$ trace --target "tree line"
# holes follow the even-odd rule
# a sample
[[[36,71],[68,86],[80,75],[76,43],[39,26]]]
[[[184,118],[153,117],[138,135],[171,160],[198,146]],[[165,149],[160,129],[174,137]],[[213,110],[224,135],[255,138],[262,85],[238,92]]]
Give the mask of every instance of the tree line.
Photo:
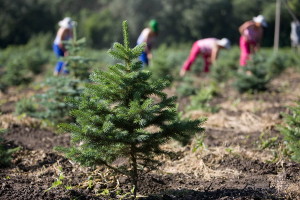
[[[80,35],[85,36],[90,47],[95,48],[106,48],[111,46],[112,42],[121,40],[122,35],[120,28],[115,24],[120,24],[124,19],[129,21],[129,30],[132,36],[131,44],[135,45],[135,38],[137,38],[140,32],[150,19],[155,19],[159,22],[160,30],[158,39],[158,43],[163,43],[170,44],[189,42],[206,37],[229,38],[233,44],[238,43],[239,35],[238,28],[244,21],[251,20],[254,15],[262,14],[266,17],[269,26],[265,30],[263,46],[272,46],[274,33],[276,0],[184,0],[186,1],[178,0],[109,0],[66,0],[62,1],[58,0],[14,0],[13,4],[10,0],[0,0],[0,47],[3,48],[13,44],[23,44],[29,42],[27,41],[39,34],[49,34],[54,35],[58,26],[57,22],[66,16],[70,16],[78,22],[78,28]],[[280,46],[286,46],[290,45],[290,23],[292,19],[284,4],[282,4],[280,38]],[[300,2],[297,0],[285,0],[299,19],[300,17]]]

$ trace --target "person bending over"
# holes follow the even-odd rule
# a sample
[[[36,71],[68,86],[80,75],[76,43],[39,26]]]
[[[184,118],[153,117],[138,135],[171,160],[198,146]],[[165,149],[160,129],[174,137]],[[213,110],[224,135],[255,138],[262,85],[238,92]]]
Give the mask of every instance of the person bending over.
[[[205,39],[197,40],[192,46],[189,56],[185,62],[184,63],[180,71],[180,76],[184,76],[185,75],[187,71],[189,71],[192,65],[195,61],[198,55],[201,55],[204,61],[204,72],[209,72],[211,64],[215,62],[218,56],[220,49],[229,49],[230,47],[230,41],[226,38],[221,39],[211,38],[207,38]]]
[[[258,50],[260,46],[261,41],[263,34],[263,27],[267,27],[267,23],[262,15],[258,15],[257,17],[253,17],[253,20],[249,21],[246,22],[239,27],[239,31],[241,35],[239,43],[240,47],[240,66],[246,66],[247,62],[250,58],[250,55],[256,53]]]

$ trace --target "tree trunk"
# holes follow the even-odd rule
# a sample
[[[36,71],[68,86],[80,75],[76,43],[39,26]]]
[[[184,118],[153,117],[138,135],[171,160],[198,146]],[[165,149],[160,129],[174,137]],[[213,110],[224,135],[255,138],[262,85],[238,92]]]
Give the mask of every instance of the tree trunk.
[[[132,145],[131,148],[131,155],[132,167],[131,176],[132,184],[134,188],[133,192],[134,198],[135,200],[136,198],[136,194],[138,189],[137,184],[138,180],[137,163],[135,152],[136,152],[135,149],[135,145]]]

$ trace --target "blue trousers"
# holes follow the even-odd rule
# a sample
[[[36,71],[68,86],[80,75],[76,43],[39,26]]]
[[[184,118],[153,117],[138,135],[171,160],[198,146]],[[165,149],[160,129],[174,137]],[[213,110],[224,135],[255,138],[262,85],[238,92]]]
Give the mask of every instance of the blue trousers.
[[[65,65],[65,64],[66,63],[61,60],[60,60],[63,56],[64,58],[64,52],[58,45],[54,44],[53,45],[53,50],[57,58],[59,59],[57,63],[56,64],[55,68],[55,72],[59,73],[64,72],[62,73],[67,74],[68,72],[68,70],[63,68],[65,67]]]
[[[139,57],[140,61],[142,61],[144,65],[148,66],[149,65],[149,61],[147,55],[147,53],[146,52],[142,52],[142,53]]]

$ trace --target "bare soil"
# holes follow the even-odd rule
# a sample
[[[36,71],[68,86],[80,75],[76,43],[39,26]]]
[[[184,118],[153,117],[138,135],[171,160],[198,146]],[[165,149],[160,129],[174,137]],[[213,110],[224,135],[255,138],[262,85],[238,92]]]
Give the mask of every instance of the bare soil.
[[[205,134],[197,136],[189,145],[182,147],[173,141],[164,148],[178,152],[178,157],[170,159],[161,158],[165,162],[158,170],[141,176],[139,183],[139,199],[148,200],[162,200],[235,199],[300,199],[300,164],[290,161],[281,153],[282,143],[282,137],[276,128],[278,124],[282,123],[282,113],[288,113],[287,106],[295,105],[295,102],[300,100],[300,73],[290,68],[270,83],[269,91],[253,94],[239,94],[229,84],[222,87],[223,93],[210,102],[212,106],[217,105],[221,108],[218,113],[209,113],[201,111],[191,111],[184,114],[192,118],[207,117]],[[52,148],[56,146],[70,146],[70,138],[68,134],[58,134],[54,131],[44,127],[36,121],[26,117],[21,119],[12,114],[15,103],[22,96],[30,95],[31,89],[20,90],[11,90],[6,94],[0,95],[0,99],[4,102],[1,107],[2,115],[0,119],[0,126],[7,128],[7,132],[3,135],[7,148],[23,147],[18,153],[14,154],[11,166],[0,169],[0,199],[12,199],[16,200],[37,199],[130,199],[127,194],[130,190],[130,181],[125,177],[117,175],[104,167],[90,168],[80,166],[65,158]],[[62,184],[49,190],[52,184],[61,176]],[[272,137],[278,138],[270,143]],[[187,104],[186,98],[182,103]],[[203,81],[210,81],[205,77]],[[171,88],[169,93],[175,90]]]

